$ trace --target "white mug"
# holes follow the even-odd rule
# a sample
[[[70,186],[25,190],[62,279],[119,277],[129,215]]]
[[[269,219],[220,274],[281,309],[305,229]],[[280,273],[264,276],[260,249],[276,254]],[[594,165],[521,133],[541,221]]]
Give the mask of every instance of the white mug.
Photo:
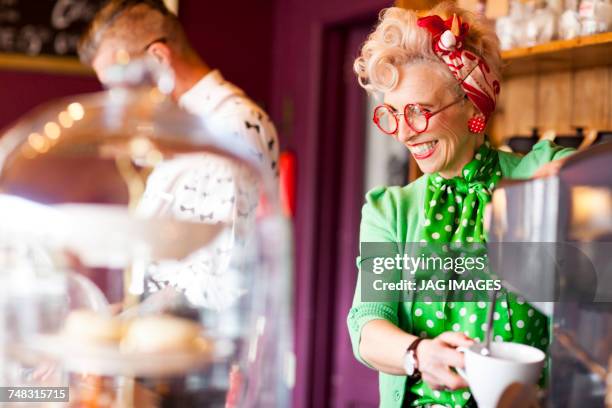
[[[536,348],[521,344],[509,342],[491,342],[489,356],[485,356],[480,353],[483,346],[477,343],[468,348],[460,347],[456,350],[465,353],[465,369],[457,369],[458,373],[465,378],[475,399],[478,404],[479,408],[495,408],[505,390],[513,383],[519,383],[529,385],[533,385],[537,383],[540,377],[546,356],[544,352]]]

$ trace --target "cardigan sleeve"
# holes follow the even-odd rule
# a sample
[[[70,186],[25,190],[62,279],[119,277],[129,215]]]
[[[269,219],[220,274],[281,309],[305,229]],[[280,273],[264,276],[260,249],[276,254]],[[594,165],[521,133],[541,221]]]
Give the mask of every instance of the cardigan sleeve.
[[[386,187],[380,187],[370,191],[366,195],[366,202],[362,210],[362,218],[360,228],[360,255],[357,259],[357,264],[359,271],[352,307],[347,318],[347,322],[354,355],[362,363],[369,366],[360,355],[359,348],[361,337],[361,332],[365,324],[373,320],[386,320],[396,325],[398,324],[398,301],[381,301],[369,302],[364,299],[362,291],[363,273],[369,273],[362,269],[362,264],[368,260],[367,255],[364,255],[363,248],[364,243],[393,243],[398,242],[394,226],[396,222],[396,203]],[[385,278],[386,281],[399,279],[401,271],[390,271],[391,277]]]
[[[536,170],[546,163],[556,160],[564,158],[574,153],[575,149],[563,147],[546,140],[535,144],[530,152],[521,157],[516,155],[504,154],[500,154],[500,163],[504,170],[504,177],[515,179],[526,179],[532,177]]]

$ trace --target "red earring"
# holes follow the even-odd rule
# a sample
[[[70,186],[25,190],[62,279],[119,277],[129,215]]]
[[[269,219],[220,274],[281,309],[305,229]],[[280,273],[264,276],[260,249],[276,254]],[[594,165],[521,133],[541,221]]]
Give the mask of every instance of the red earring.
[[[475,134],[483,132],[485,128],[486,124],[486,122],[484,116],[480,115],[476,116],[475,116],[468,120],[468,128],[471,133],[475,133]]]

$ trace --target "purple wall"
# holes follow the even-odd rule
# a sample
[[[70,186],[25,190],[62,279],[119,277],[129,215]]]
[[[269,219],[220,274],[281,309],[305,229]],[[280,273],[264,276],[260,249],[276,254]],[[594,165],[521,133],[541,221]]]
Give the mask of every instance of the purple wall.
[[[93,77],[60,75],[9,71],[0,71],[0,129],[3,129],[18,118],[36,106],[52,99],[73,94],[100,90],[97,80]]]
[[[260,0],[256,1],[240,0],[229,3],[197,0],[179,0],[179,16],[195,48],[211,67],[221,69],[227,79],[237,84],[259,103],[267,108],[270,104],[270,93],[272,57],[272,48],[274,0]],[[51,99],[78,93],[95,91],[101,89],[94,77],[7,71],[0,69],[0,129],[4,128],[19,117],[34,107]]]
[[[187,34],[198,52],[211,67],[221,69],[225,77],[246,91],[248,95],[265,108],[269,108],[270,104],[269,98],[272,74],[272,54],[274,11],[274,0],[251,0],[227,1],[179,0],[179,15]]]
[[[321,251],[320,240],[328,234],[334,234],[342,241],[342,234],[350,230],[347,240],[357,239],[354,224],[359,222],[359,212],[353,215],[350,222],[340,221],[336,225],[341,231],[334,231],[334,226],[321,225],[319,219],[329,219],[329,213],[321,214],[336,204],[339,213],[345,209],[346,199],[353,200],[351,204],[360,208],[363,200],[362,195],[355,199],[353,189],[328,189],[327,179],[351,166],[342,163],[343,155],[350,154],[342,150],[330,159],[327,155],[327,146],[333,144],[321,131],[328,123],[323,123],[321,108],[324,98],[328,97],[328,89],[321,89],[321,85],[334,62],[324,57],[329,41],[329,31],[338,30],[347,34],[365,21],[374,22],[380,9],[390,6],[393,2],[388,0],[314,0],[307,2],[296,0],[285,0],[277,2],[273,68],[272,115],[279,127],[284,147],[295,151],[298,159],[297,194],[297,211],[295,219],[296,245],[296,312],[297,382],[294,402],[296,407],[325,406],[376,406],[376,374],[357,363],[351,356],[344,318],[350,306],[350,300],[343,295],[354,290],[355,268],[351,267],[348,280],[343,276],[336,279],[325,274],[342,273],[328,266],[334,265],[343,266],[336,258],[343,256],[350,259],[346,264],[353,264],[358,244],[351,244],[352,253],[343,251],[345,243],[338,243],[340,251],[335,253]],[[347,87],[355,86],[355,78],[350,72],[350,59],[336,58],[336,63],[345,64],[343,80]],[[361,173],[357,171],[346,176],[353,177],[352,183],[362,183]],[[356,397],[353,402],[342,396],[351,387]],[[321,378],[330,385],[331,389],[318,389]],[[359,122],[365,119],[357,116],[350,119]],[[327,302],[330,306],[326,309],[318,306]],[[345,89],[347,96],[358,95]],[[356,396],[361,393],[366,394],[363,400]],[[328,161],[338,161],[337,165],[329,165]],[[347,114],[359,110],[348,108]]]

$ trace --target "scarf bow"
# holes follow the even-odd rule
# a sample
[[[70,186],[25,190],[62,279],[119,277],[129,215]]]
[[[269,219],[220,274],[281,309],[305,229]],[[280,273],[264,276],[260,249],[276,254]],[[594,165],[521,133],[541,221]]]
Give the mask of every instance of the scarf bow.
[[[487,203],[491,201],[492,191],[501,177],[501,172],[497,153],[486,141],[476,152],[473,160],[464,166],[460,175],[447,180],[438,174],[432,174],[428,179],[425,204],[424,240],[428,242],[446,243],[453,242],[485,242],[484,217],[484,210]]]

